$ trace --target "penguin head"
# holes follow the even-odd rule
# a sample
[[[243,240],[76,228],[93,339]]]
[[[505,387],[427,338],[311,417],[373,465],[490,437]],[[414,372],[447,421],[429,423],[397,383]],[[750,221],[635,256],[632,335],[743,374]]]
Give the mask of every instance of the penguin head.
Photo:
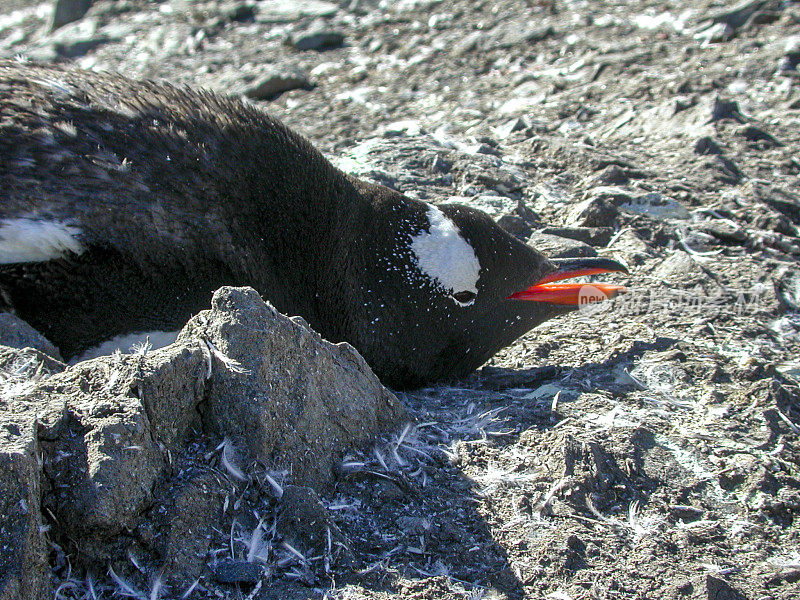
[[[369,261],[379,267],[380,278],[367,288],[359,306],[362,316],[355,344],[384,383],[396,388],[416,387],[432,381],[461,377],[477,368],[499,350],[544,321],[579,308],[581,304],[620,293],[625,288],[603,284],[591,284],[592,294],[586,295],[587,285],[552,283],[568,278],[614,271],[627,272],[624,266],[613,260],[598,258],[551,260],[505,231],[483,212],[458,204],[435,205],[402,198],[382,203],[381,210],[387,213],[372,224],[376,231],[364,251]],[[383,227],[393,227],[394,231],[379,231]]]

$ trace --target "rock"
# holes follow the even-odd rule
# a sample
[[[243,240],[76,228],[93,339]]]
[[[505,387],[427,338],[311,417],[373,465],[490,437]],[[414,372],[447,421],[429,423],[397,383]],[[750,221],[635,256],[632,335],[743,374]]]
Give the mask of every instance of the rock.
[[[482,186],[503,196],[518,192],[522,189],[525,176],[518,168],[502,162],[497,156],[476,152],[478,145],[470,146],[459,146],[459,151],[467,153],[458,155],[453,162],[453,171],[464,175],[464,184],[461,189],[465,195],[472,195],[463,190],[467,188]]]
[[[446,173],[450,170],[450,166],[446,160],[441,156],[436,154],[431,162],[430,170],[436,173]]]
[[[292,482],[325,488],[345,452],[372,439],[378,430],[398,423],[405,413],[395,397],[385,389],[352,346],[325,342],[298,317],[291,319],[278,313],[249,288],[222,288],[213,297],[212,309],[193,317],[174,344],[156,351],[91,359],[69,368],[34,349],[0,348],[3,389],[0,399],[0,486],[3,520],[0,530],[0,560],[4,598],[29,598],[48,588],[49,570],[40,534],[42,522],[40,507],[54,516],[54,538],[70,541],[86,563],[119,561],[133,542],[145,555],[157,556],[168,581],[186,587],[202,575],[211,540],[223,517],[223,498],[238,481],[208,470],[198,435],[236,440],[248,459],[287,468]],[[320,505],[313,490],[284,485],[283,513],[286,525],[309,548],[320,541],[320,530],[331,558],[349,560],[345,541]],[[215,578],[227,582],[258,582],[263,565],[232,561],[216,565]],[[239,461],[244,479],[249,462]],[[40,469],[48,485],[40,490]]]
[[[713,43],[719,43],[731,40],[735,34],[735,29],[727,24],[725,23],[712,23],[698,31],[694,36],[695,39],[702,41],[706,45]]]
[[[624,185],[629,181],[629,177],[623,168],[617,165],[608,165],[597,176],[597,182],[601,185]]]
[[[244,89],[243,94],[249,98],[257,100],[272,100],[284,92],[296,89],[310,90],[314,87],[306,75],[298,69],[284,69],[272,68],[258,77]]]
[[[252,2],[240,1],[235,1],[231,2],[226,2],[220,5],[220,11],[229,21],[236,22],[250,22],[255,20],[256,10],[256,4]]]
[[[746,596],[734,588],[724,580],[708,573],[705,580],[705,597],[709,600],[746,600]]]
[[[548,234],[538,231],[532,234],[527,241],[527,244],[535,248],[550,258],[565,258],[588,257],[597,256],[597,252],[592,247],[585,243],[577,240]]]
[[[384,131],[382,136],[369,138],[353,147],[332,157],[333,163],[346,172],[402,191],[423,189],[427,185],[438,185],[450,187],[454,177],[453,171],[462,167],[453,161],[454,151],[441,145],[427,135],[412,135],[416,125],[407,121],[402,124],[396,123],[391,126],[392,132]],[[403,136],[402,145],[392,138],[402,132]],[[435,160],[436,168],[431,168]]]
[[[0,392],[20,394],[20,389],[26,386],[32,387],[37,381],[64,370],[67,365],[31,347],[19,349],[0,346]],[[15,390],[10,391],[10,386],[17,386]]]
[[[532,227],[538,220],[536,213],[526,207],[522,200],[517,200],[504,196],[486,194],[471,199],[452,197],[448,200],[464,203],[487,213],[502,227],[511,234],[521,237],[527,237],[532,232]]]
[[[698,225],[700,230],[713,236],[723,242],[734,244],[741,244],[747,241],[748,237],[747,233],[733,221],[717,219],[704,221]]]
[[[722,154],[722,150],[718,143],[713,138],[706,136],[697,139],[694,148],[694,153],[700,155],[717,155]]]
[[[255,21],[262,23],[276,23],[293,22],[305,17],[312,17],[325,18],[333,16],[340,9],[335,3],[318,0],[297,0],[290,2],[283,0],[258,0]]]
[[[542,233],[577,240],[596,247],[601,246],[605,246],[610,242],[615,230],[611,227],[547,227],[539,231]]]
[[[468,55],[476,50],[485,46],[490,35],[484,31],[473,31],[468,33],[455,42],[452,50],[455,56],[463,56]]]
[[[215,565],[213,570],[214,574],[214,578],[217,582],[227,584],[245,584],[254,585],[259,582],[264,572],[264,567],[261,563],[232,560],[224,560]]]
[[[489,144],[481,142],[474,145],[469,148],[469,152],[475,154],[485,154],[495,156],[500,156],[501,152],[495,147]]]
[[[50,36],[49,42],[56,54],[63,58],[76,58],[84,55],[97,47],[112,41],[112,38],[105,34],[98,32],[99,25],[96,19],[92,18],[75,22],[64,26]]]
[[[512,133],[525,130],[529,127],[527,123],[523,118],[517,117],[494,129],[495,133],[499,139],[507,139]]]
[[[198,340],[187,340],[185,344],[175,344],[145,355],[119,355],[82,362],[40,383],[24,397],[27,402],[49,408],[56,415],[40,426],[45,473],[54,486],[45,495],[43,503],[56,517],[64,535],[80,541],[83,553],[99,559],[105,558],[114,549],[107,546],[107,539],[130,527],[152,502],[155,484],[170,472],[170,457],[177,454],[191,423],[199,417],[197,407],[205,392],[206,361]]]
[[[707,278],[705,273],[688,253],[678,250],[663,260],[659,266],[653,271],[652,275],[656,280],[665,282],[671,286],[681,288],[690,287],[699,282]]]
[[[736,132],[741,136],[750,142],[756,143],[763,148],[773,147],[782,145],[777,139],[762,129],[753,125],[744,125]]]
[[[67,42],[58,42],[54,43],[53,47],[58,56],[67,59],[80,57],[85,55],[99,46],[109,42],[111,40],[106,36],[100,35],[85,39],[78,39]]]
[[[570,208],[565,219],[565,225],[573,227],[609,227],[614,226],[619,215],[619,211],[611,200],[617,197],[630,198],[629,194],[624,191],[615,192],[618,188],[604,188],[593,189],[586,199]]]
[[[715,98],[711,108],[711,113],[709,123],[725,119],[729,119],[743,123],[746,121],[739,107],[738,102],[717,96]]]
[[[670,518],[675,521],[679,521],[684,523],[688,523],[696,521],[702,518],[705,512],[702,508],[698,508],[690,505],[672,505],[669,509]]]
[[[778,299],[781,305],[785,310],[794,311],[800,311],[800,273],[793,271],[788,271],[781,276],[776,285],[776,291]]]
[[[350,563],[352,559],[347,540],[333,521],[314,490],[303,486],[289,485],[284,487],[276,523],[277,532],[293,545],[312,551],[314,555],[327,555],[334,564]]]
[[[391,122],[382,128],[382,134],[386,137],[394,137],[403,135],[410,136],[416,136],[425,132],[418,120],[412,119]]]
[[[650,193],[622,202],[618,205],[621,210],[630,214],[645,215],[659,220],[676,219],[683,220],[691,217],[687,208],[677,201],[658,193]]]
[[[721,23],[726,25],[735,30],[745,25],[757,11],[761,9],[766,4],[766,0],[745,0],[734,7],[717,13],[709,17],[710,21],[715,24]]]
[[[92,4],[92,0],[56,0],[52,19],[50,27],[51,32],[69,23],[76,21],[84,16]]]
[[[777,186],[768,185],[763,183],[757,183],[753,185],[753,195],[758,201],[763,203],[787,218],[795,225],[800,225],[800,196]],[[798,233],[796,229],[790,226],[785,227],[776,227],[775,230],[786,235],[796,237]]]
[[[200,577],[204,569],[214,528],[221,522],[225,490],[218,476],[204,468],[190,467],[185,474],[179,476],[157,495],[151,517],[155,531],[161,533],[152,542],[158,556],[163,557],[162,567],[172,583],[184,587],[189,586]]]
[[[779,71],[786,72],[795,71],[800,61],[800,36],[793,36],[786,40],[784,51],[784,54],[779,64]]]
[[[345,37],[343,33],[329,28],[325,23],[319,22],[314,24],[306,31],[291,36],[289,43],[298,50],[304,51],[309,50],[323,51],[341,47],[344,43]]]
[[[717,155],[703,163],[703,166],[710,171],[713,177],[719,182],[731,185],[737,185],[745,176],[736,163],[732,160],[722,155]]]
[[[0,345],[21,349],[27,347],[36,349],[55,359],[61,360],[60,354],[57,348],[42,335],[26,322],[11,313],[4,312],[0,312]]]
[[[42,600],[53,597],[50,588],[50,571],[47,558],[47,549],[43,535],[43,520],[39,509],[41,502],[41,478],[38,460],[41,451],[37,437],[37,405],[5,394],[0,394],[0,595],[3,600]]]
[[[507,49],[516,46],[521,46],[536,43],[554,35],[555,31],[552,26],[534,27],[528,22],[517,22],[504,20],[491,32],[487,46],[493,49]]]
[[[439,30],[444,30],[448,29],[451,25],[453,21],[453,15],[449,13],[438,13],[430,16],[427,24],[430,29]]]
[[[199,339],[207,340],[214,355],[204,414],[207,428],[222,436],[229,436],[255,460],[290,467],[293,474],[292,483],[322,489],[332,482],[334,467],[349,448],[366,444],[378,432],[397,424],[405,415],[395,396],[384,388],[359,354],[348,343],[332,344],[324,340],[299,317],[288,318],[263,301],[254,289],[225,287],[214,293],[211,310],[202,312],[191,320],[178,337],[178,343]]]
[[[688,109],[696,104],[696,99],[692,97],[683,96],[679,96],[674,100],[673,111],[673,115]]]
[[[640,265],[653,256],[653,252],[649,245],[635,232],[631,230],[624,230],[608,245],[629,264]]]

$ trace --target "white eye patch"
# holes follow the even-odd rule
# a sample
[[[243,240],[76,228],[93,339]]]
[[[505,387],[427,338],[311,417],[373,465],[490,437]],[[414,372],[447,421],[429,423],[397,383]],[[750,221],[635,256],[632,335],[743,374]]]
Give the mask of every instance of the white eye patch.
[[[472,292],[472,297],[466,301],[453,300],[460,306],[467,306],[474,303],[480,269],[480,264],[474,249],[462,236],[455,223],[432,204],[427,212],[429,231],[422,230],[412,237],[411,248],[420,271],[449,293]]]
[[[29,218],[0,219],[0,264],[6,264],[48,261],[59,257],[69,252],[79,254],[84,250],[76,237],[81,233],[79,229],[59,222],[40,220]]]

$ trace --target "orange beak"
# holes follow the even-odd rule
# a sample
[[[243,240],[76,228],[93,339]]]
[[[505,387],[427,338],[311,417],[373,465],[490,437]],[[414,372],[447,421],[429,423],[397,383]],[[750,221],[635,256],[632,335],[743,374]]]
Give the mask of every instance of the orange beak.
[[[546,275],[535,284],[526,289],[513,294],[506,299],[544,302],[557,305],[578,306],[601,301],[612,298],[627,291],[624,286],[600,283],[552,283],[567,279],[604,273],[618,272],[629,274],[627,268],[619,262],[610,259],[598,258],[577,258],[571,259],[551,260],[558,268]]]

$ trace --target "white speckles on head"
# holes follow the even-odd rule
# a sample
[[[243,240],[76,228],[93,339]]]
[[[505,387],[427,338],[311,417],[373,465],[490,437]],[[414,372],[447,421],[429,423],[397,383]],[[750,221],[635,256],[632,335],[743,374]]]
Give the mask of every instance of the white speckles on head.
[[[480,269],[480,264],[474,249],[463,237],[454,222],[432,204],[427,212],[429,223],[428,231],[423,230],[412,237],[411,247],[418,269],[451,295],[467,291],[469,298],[466,302],[453,299],[458,306],[468,306],[474,303]]]
[[[84,250],[77,238],[81,232],[78,228],[56,221],[51,221],[32,218],[14,218],[0,220],[0,264],[8,264],[34,262],[42,262],[58,258],[69,252],[79,254]]]

